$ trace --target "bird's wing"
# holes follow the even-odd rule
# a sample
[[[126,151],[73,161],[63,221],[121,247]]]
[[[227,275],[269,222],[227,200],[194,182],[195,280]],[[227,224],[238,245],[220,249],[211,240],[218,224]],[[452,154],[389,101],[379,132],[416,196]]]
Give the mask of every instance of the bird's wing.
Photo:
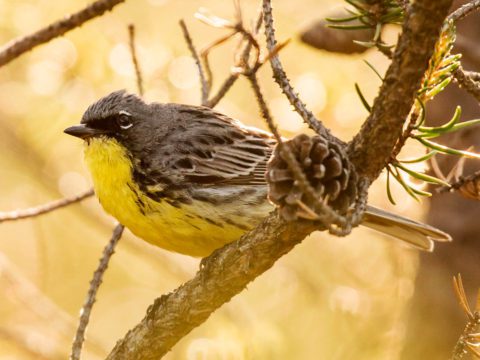
[[[196,184],[253,185],[266,185],[265,174],[267,163],[272,153],[275,142],[271,135],[257,129],[249,128],[226,116],[207,108],[197,107],[183,107],[180,112],[188,118],[188,124],[183,131],[171,135],[170,141],[178,147],[175,156],[167,166],[173,168],[182,174],[185,181]]]
[[[265,174],[267,164],[276,142],[272,135],[257,129],[247,127],[236,121],[224,115],[207,108],[184,105],[177,110],[185,120],[178,123],[180,127],[177,131],[171,131],[166,138],[162,138],[155,157],[161,161],[161,168],[165,170],[163,174],[170,173],[177,176],[182,183],[188,183],[194,186],[223,185],[266,185]]]

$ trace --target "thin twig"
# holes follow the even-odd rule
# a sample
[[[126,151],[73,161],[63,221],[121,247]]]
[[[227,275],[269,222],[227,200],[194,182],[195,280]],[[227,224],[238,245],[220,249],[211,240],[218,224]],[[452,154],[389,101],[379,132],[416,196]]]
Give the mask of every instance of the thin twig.
[[[474,80],[468,75],[464,71],[462,67],[460,66],[459,68],[455,70],[454,75],[455,80],[456,80],[461,87],[462,87],[473,96],[474,96],[477,101],[480,102],[480,82],[478,82]]]
[[[215,107],[226,94],[234,84],[238,78],[240,74],[238,73],[232,73],[224,82],[221,86],[217,93],[210,99],[209,99],[205,105],[206,106],[211,108]]]
[[[262,93],[255,72],[247,75],[253,89],[262,114],[270,129],[277,141],[277,146],[280,146],[282,156],[287,163],[298,184],[301,189],[309,199],[314,204],[316,212],[320,221],[328,227],[332,222],[344,225],[345,221],[344,217],[338,214],[325,202],[322,201],[321,198],[309,182],[300,165],[295,157],[289,147],[285,145],[269,110]]]
[[[212,50],[230,39],[238,33],[235,29],[234,31],[214,41],[201,50],[200,53],[201,58],[202,58],[205,71],[205,75],[207,80],[208,88],[211,89],[213,82],[213,73],[210,66],[209,55]]]
[[[480,0],[474,0],[460,7],[450,14],[447,19],[452,21],[455,22],[467,16],[480,8]]]
[[[223,83],[217,92],[212,98],[208,100],[206,106],[211,107],[215,107],[218,103],[226,94],[236,81],[240,74],[236,71],[231,73],[229,77],[225,79]],[[240,55],[240,61],[245,65],[248,61],[249,56],[252,48],[252,43],[248,40]],[[257,34],[261,26],[263,19],[262,13],[260,10],[253,30],[254,34]],[[201,56],[203,56],[207,69],[209,69],[209,65],[208,56],[209,52],[207,52]]]
[[[203,67],[200,60],[196,49],[193,43],[193,41],[190,35],[186,24],[183,19],[179,22],[183,32],[184,38],[187,43],[188,47],[195,62],[197,66],[200,78],[201,86],[201,105],[207,106],[209,91],[210,93],[210,87],[206,78]]]
[[[277,54],[270,61],[275,81],[276,81],[287,98],[296,111],[309,126],[312,129],[318,134],[322,135],[330,141],[340,142],[339,140],[331,134],[329,130],[317,119],[301,100],[290,83]],[[263,0],[263,13],[265,29],[265,33],[267,45],[267,49],[271,52],[273,52],[277,44],[277,40],[275,38],[275,31],[273,21],[272,9],[270,0]]]
[[[129,36],[129,44],[132,61],[135,70],[137,85],[137,89],[140,96],[143,96],[144,92],[143,82],[143,78],[139,63],[137,58],[135,42],[135,28],[133,24],[129,24],[128,28]]]
[[[478,170],[473,173],[467,176],[462,176],[455,182],[451,183],[449,187],[445,186],[438,189],[437,192],[442,193],[453,191],[455,190],[460,192],[464,197],[476,200],[480,200],[480,170]]]
[[[460,188],[466,183],[472,181],[477,181],[480,177],[480,170],[477,171],[467,176],[463,176],[461,177],[456,181],[450,184],[449,188],[445,186],[438,189],[439,192],[446,192],[459,189]]]
[[[80,313],[80,317],[78,326],[72,346],[72,352],[70,358],[72,360],[79,360],[80,358],[85,336],[86,329],[90,318],[90,314],[94,304],[98,290],[102,282],[103,276],[108,266],[109,261],[114,252],[116,246],[122,235],[124,228],[122,224],[117,224],[113,231],[110,241],[104,249],[102,257],[90,283],[90,287],[87,294],[85,301]]]
[[[464,69],[464,74],[470,78],[474,81],[480,82],[480,72],[470,71],[465,71]]]
[[[396,159],[401,150],[412,133],[414,129],[417,122],[419,116],[419,112],[415,111],[413,111],[410,116],[410,119],[406,127],[397,141],[391,154],[391,158],[390,162],[392,162],[396,161]]]
[[[46,43],[54,38],[64,35],[67,32],[80,26],[86,22],[96,17],[102,16],[106,12],[111,10],[117,5],[126,0],[98,0],[77,13],[72,14],[29,35],[12,40],[5,45],[0,50],[0,67],[6,64],[28,51],[39,45]]]
[[[48,203],[38,206],[25,209],[5,212],[0,212],[0,223],[6,221],[11,221],[34,217],[51,212],[58,209],[81,201],[94,195],[93,189],[90,189],[81,194],[70,197],[52,201]]]

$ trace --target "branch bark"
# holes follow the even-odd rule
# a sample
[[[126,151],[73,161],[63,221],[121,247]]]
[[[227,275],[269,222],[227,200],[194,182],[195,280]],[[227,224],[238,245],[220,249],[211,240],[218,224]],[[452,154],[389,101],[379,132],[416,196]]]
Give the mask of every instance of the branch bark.
[[[457,81],[461,88],[465,89],[468,93],[472,95],[479,103],[480,101],[480,82],[476,81],[472,78],[464,71],[462,67],[459,67],[454,73],[455,80]]]
[[[194,278],[171,293],[155,300],[142,321],[117,343],[107,359],[160,359],[183,337],[206,320],[218,308],[244,289],[248,283],[267,270],[283,255],[288,252],[314,230],[323,230],[311,222],[300,221],[287,224],[279,219],[276,212],[265,219],[261,224],[237,241],[219,249],[203,261],[200,269]],[[400,134],[406,117],[412,106],[416,92],[452,0],[417,0],[409,9],[402,33],[392,63],[373,107],[372,113],[350,145],[350,154],[360,174],[370,180],[375,179],[383,168]],[[264,0],[264,8],[267,14],[265,19],[266,26],[273,30],[272,19],[267,16],[271,9],[268,1]],[[272,31],[268,42],[269,48],[276,44]],[[279,75],[287,82],[285,73]]]
[[[375,180],[387,163],[391,153],[402,131],[402,127],[411,109],[423,75],[427,67],[442,25],[453,0],[441,0],[435,1],[419,0],[412,3],[407,13],[402,32],[391,63],[373,106],[372,111],[359,132],[349,144],[349,155],[359,175]]]
[[[85,301],[80,313],[79,323],[72,346],[72,351],[70,357],[71,360],[80,360],[83,344],[85,340],[85,335],[90,316],[91,311],[96,300],[96,296],[99,288],[103,280],[103,276],[108,266],[110,259],[114,252],[116,246],[122,235],[124,228],[122,224],[117,224],[113,231],[111,238],[104,250],[98,266],[94,273]]]
[[[106,12],[111,10],[117,5],[126,0],[98,0],[77,13],[72,14],[32,34],[12,40],[0,49],[0,66],[4,65],[37,46],[48,42],[54,38],[58,37],[75,28],[79,27],[84,23],[94,18],[102,15]]]
[[[123,359],[138,360],[159,359],[164,355],[183,337],[193,329],[201,324],[217,309],[237,294],[244,290],[248,283],[273,266],[277,259],[291,250],[295,245],[299,243],[310,233],[318,228],[309,222],[284,223],[275,212],[267,217],[259,226],[242,237],[239,241],[229,244],[215,252],[203,261],[200,269],[194,278],[181,286],[173,292],[159,298],[150,306],[144,319],[121,340],[117,344],[107,358],[111,360],[119,360]]]

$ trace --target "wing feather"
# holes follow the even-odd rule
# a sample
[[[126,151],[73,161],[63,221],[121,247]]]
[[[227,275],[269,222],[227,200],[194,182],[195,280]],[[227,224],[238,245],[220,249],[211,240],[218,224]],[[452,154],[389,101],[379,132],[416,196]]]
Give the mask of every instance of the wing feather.
[[[272,135],[257,129],[249,128],[234,120],[209,108],[183,105],[179,112],[183,118],[178,123],[179,128],[175,131],[170,131],[167,138],[159,139],[154,156],[157,162],[150,167],[157,169],[157,173],[168,174],[176,178],[176,182],[193,186],[205,186],[209,184],[240,185],[266,185],[265,174],[266,166],[275,145],[275,141]],[[167,151],[165,143],[170,145]],[[172,150],[171,143],[176,145]],[[146,175],[151,178],[152,174]]]

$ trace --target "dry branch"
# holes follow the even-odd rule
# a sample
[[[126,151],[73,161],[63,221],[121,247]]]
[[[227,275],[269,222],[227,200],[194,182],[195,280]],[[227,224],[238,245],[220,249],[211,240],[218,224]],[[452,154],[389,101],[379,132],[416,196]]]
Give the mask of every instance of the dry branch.
[[[238,73],[234,73],[224,80],[224,81],[217,93],[210,99],[206,102],[205,106],[213,108],[214,107],[215,107],[226,94],[234,84],[240,75]]]
[[[11,221],[34,217],[51,212],[58,209],[81,201],[91,196],[94,194],[93,189],[90,189],[81,194],[70,197],[52,201],[46,204],[21,210],[17,210],[5,212],[0,212],[0,223],[6,221]]]
[[[448,20],[455,22],[467,16],[480,8],[480,0],[475,0],[465,4],[457,9],[451,14],[448,16]]]
[[[455,80],[459,83],[458,84],[474,97],[479,103],[480,101],[480,82],[476,81],[465,72],[462,67],[459,67],[454,73]]]
[[[453,0],[441,0],[435,1],[419,0],[412,3],[408,10],[402,29],[402,33],[397,45],[392,62],[386,74],[378,95],[374,102],[371,113],[356,136],[349,145],[349,155],[359,175],[374,180],[380,173],[388,161],[396,143],[402,132],[402,127],[412,107],[416,93],[419,88],[421,79],[428,65],[428,61],[432,54],[434,46]]]
[[[275,80],[278,84],[289,101],[296,111],[303,119],[316,133],[321,135],[332,141],[340,141],[330,133],[330,132],[312,113],[301,100],[290,83],[290,82],[284,70],[278,55],[274,55],[270,60],[271,65]],[[270,0],[263,0],[263,11],[267,49],[272,53],[274,52],[277,45],[277,41],[275,38],[275,31],[273,21],[272,9]]]
[[[465,176],[460,176],[458,180],[452,183],[451,183],[449,187],[445,186],[438,189],[437,191],[440,193],[453,191],[457,191],[464,197],[476,200],[480,200],[480,170],[478,170],[473,173],[469,175]]]
[[[241,74],[237,71],[232,71],[230,75],[225,79],[215,95],[208,100],[204,105],[211,108],[215,107],[218,103],[227,93],[234,84]],[[243,49],[237,57],[241,63],[239,66],[246,66],[253,46],[251,41],[247,41],[247,42]],[[253,31],[253,35],[256,35],[260,29],[263,19],[262,12],[260,11],[256,20]],[[212,46],[211,44],[207,49],[202,51],[202,56],[204,60],[207,70],[210,70],[208,56]],[[244,27],[243,23],[239,22],[236,27],[236,31],[243,30],[243,33],[247,32]],[[209,79],[209,83],[211,83],[213,77],[210,73]],[[237,13],[237,18],[241,19],[240,13]],[[240,11],[237,6],[237,11]]]
[[[133,24],[128,25],[129,39],[129,45],[133,66],[135,71],[137,86],[137,90],[140,96],[143,96],[144,92],[143,82],[143,78],[139,63],[137,56],[135,42],[135,28]]]
[[[4,65],[37,46],[48,42],[54,38],[64,35],[67,32],[80,26],[84,23],[96,17],[102,16],[106,12],[111,10],[117,5],[126,0],[98,0],[77,13],[72,14],[32,34],[12,40],[0,49],[0,66]]]
[[[479,72],[471,71],[464,71],[464,74],[470,78],[474,81],[480,82],[480,74]]]
[[[96,294],[102,282],[103,275],[107,268],[110,259],[114,252],[116,245],[120,239],[124,229],[123,225],[119,224],[114,228],[111,239],[105,248],[102,257],[96,270],[95,270],[93,278],[90,283],[90,287],[84,304],[81,310],[79,323],[72,346],[72,352],[70,358],[72,360],[79,360],[85,338],[85,333],[89,320],[91,311],[96,300]]]
[[[289,251],[312,231],[320,229],[311,222],[297,221],[288,224],[280,220],[276,212],[267,217],[261,224],[237,241],[217,250],[207,258],[202,261],[202,265],[195,277],[171,293],[158,298],[148,310],[143,320],[120,340],[110,354],[107,359],[159,359],[165,354],[183,337],[206,320],[218,308],[244,289],[246,285],[273,265],[277,259]],[[404,120],[413,103],[415,93],[425,69],[451,0],[442,0],[433,2],[429,0],[418,0],[409,9],[404,30],[386,81],[381,91],[386,91],[386,95],[381,94],[365,127],[353,143],[352,150],[358,151],[355,155],[358,166],[368,159],[373,163],[360,170],[365,177],[366,185],[378,176],[402,131]],[[310,120],[314,118],[299,100],[291,87],[278,59],[275,55],[272,67],[279,83],[287,87],[287,94],[296,106],[296,110]],[[275,48],[276,42],[273,31],[270,1],[264,0],[266,34],[271,53]],[[377,133],[373,143],[375,152],[370,151],[366,144],[373,141],[366,129]],[[405,114],[394,120],[390,107],[397,111],[400,107]],[[320,126],[319,132],[333,139],[327,130]],[[387,128],[383,125],[385,115],[388,115]],[[382,129],[387,132],[387,136],[379,131]],[[368,137],[369,141],[364,141],[363,137]],[[406,81],[407,85],[401,85]]]
[[[207,106],[209,91],[210,93],[210,88],[209,83],[206,78],[205,73],[196,49],[185,22],[181,19],[180,24],[182,29],[184,37],[193,58],[196,64],[199,74],[201,86],[201,105]]]

